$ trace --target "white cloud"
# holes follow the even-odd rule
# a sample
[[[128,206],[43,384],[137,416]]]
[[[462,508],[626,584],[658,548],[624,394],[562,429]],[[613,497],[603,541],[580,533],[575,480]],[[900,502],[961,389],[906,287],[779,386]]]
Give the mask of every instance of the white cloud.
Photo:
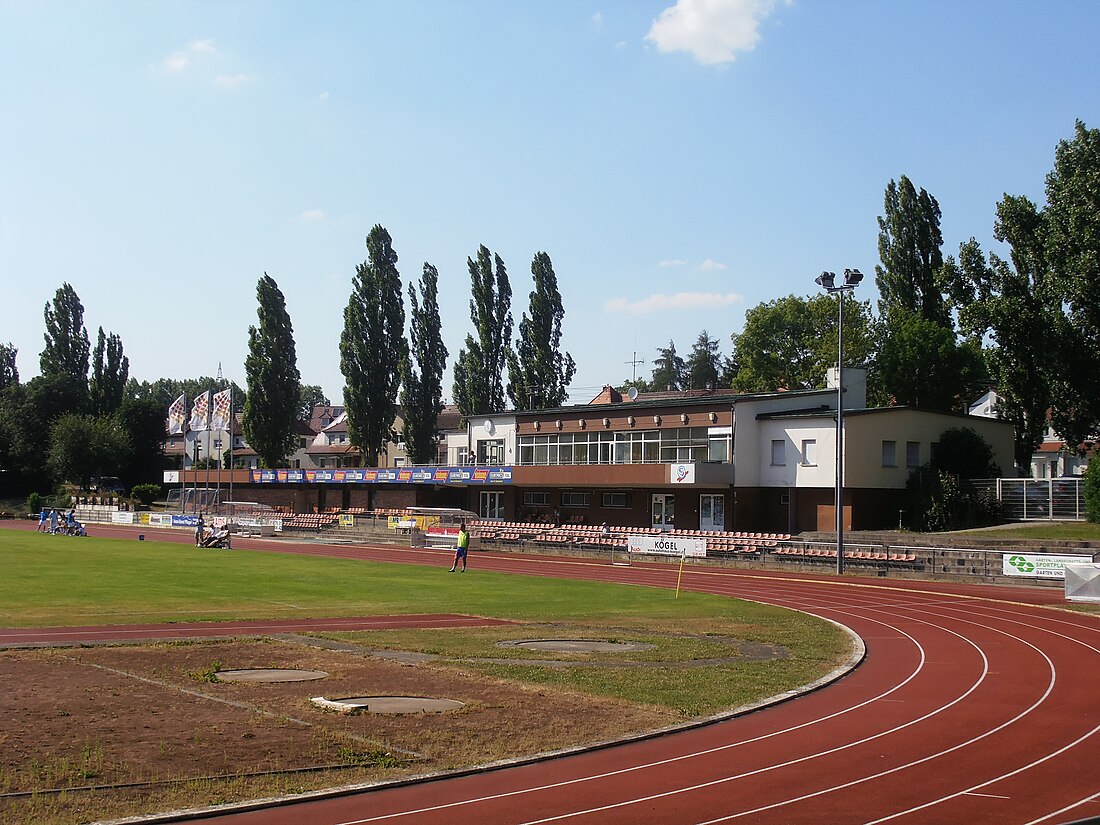
[[[193,56],[199,54],[213,54],[217,52],[212,39],[204,39],[190,42],[184,49],[177,50],[166,57],[162,62],[161,67],[166,71],[175,73],[183,71],[191,65]]]
[[[660,268],[677,267],[685,265],[687,261],[680,259],[665,259],[658,262],[657,266]]]
[[[213,53],[217,51],[214,45],[214,41],[211,39],[203,39],[205,40],[194,41],[188,45],[188,49],[195,52]]]
[[[181,71],[187,67],[189,63],[189,59],[186,53],[182,52],[175,52],[165,57],[161,67],[170,72],[177,72]]]
[[[328,100],[331,94],[327,91],[321,92],[318,97],[318,100],[323,101]]]
[[[216,77],[213,82],[214,85],[223,88],[235,88],[252,82],[256,79],[254,75],[245,73],[239,73],[232,75],[220,75]]]
[[[702,271],[719,271],[728,269],[727,265],[709,258],[699,264],[698,269]]]
[[[609,312],[620,312],[635,315],[639,315],[662,311],[687,309],[716,308],[730,305],[742,301],[744,296],[734,293],[724,293],[681,292],[673,295],[655,294],[638,301],[631,302],[624,298],[612,299],[605,304],[605,309]]]
[[[326,217],[326,213],[321,209],[312,209],[303,211],[299,215],[299,219],[306,221],[323,221]]]
[[[602,12],[597,11],[591,16],[591,20],[593,24],[598,25],[602,24],[603,20]]]
[[[677,0],[676,5],[666,8],[653,23],[645,38],[662,52],[688,51],[701,63],[709,65],[733,63],[737,52],[751,51],[760,39],[759,25],[774,9],[775,0]]]

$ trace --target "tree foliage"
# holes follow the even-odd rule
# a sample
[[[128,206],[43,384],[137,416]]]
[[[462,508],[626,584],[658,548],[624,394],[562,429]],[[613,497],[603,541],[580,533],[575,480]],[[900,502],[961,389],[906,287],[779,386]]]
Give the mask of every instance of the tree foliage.
[[[165,439],[165,407],[153,399],[139,399],[127,397],[114,415],[129,439],[130,449],[117,474],[130,485],[144,482],[159,484],[163,478],[162,471],[167,468],[163,447]]]
[[[525,312],[522,317],[515,349],[508,352],[508,395],[515,409],[520,410],[557,408],[565,402],[576,367],[573,356],[560,350],[561,326],[565,313],[551,260],[546,252],[537,252],[531,266],[534,288],[530,295],[530,316]]]
[[[719,387],[719,376],[722,366],[718,339],[712,338],[704,328],[700,333],[686,362],[685,369],[685,389],[715,389]]]
[[[262,467],[279,467],[295,447],[295,426],[300,400],[300,377],[296,360],[296,350],[291,319],[286,309],[284,297],[276,282],[265,272],[257,283],[258,325],[248,327],[249,343],[245,366],[248,393],[242,420],[243,434],[258,456]]]
[[[18,350],[10,343],[6,344],[0,344],[0,392],[10,386],[19,384],[19,376],[16,359]]]
[[[897,309],[915,313],[921,317],[945,327],[951,326],[951,319],[939,282],[943,259],[941,249],[943,240],[940,228],[941,211],[937,200],[922,188],[918,192],[910,180],[902,174],[900,182],[890,181],[884,193],[884,215],[878,218],[880,266],[876,265],[876,282],[880,294],[879,311],[885,320]]]
[[[442,340],[440,314],[438,300],[438,270],[425,261],[420,280],[420,298],[413,285],[409,284],[411,346],[409,356],[402,361],[401,370],[402,379],[401,404],[404,411],[403,435],[407,454],[414,463],[425,464],[434,462],[437,454],[438,436],[438,418],[443,409],[442,382],[449,352]]]
[[[1059,359],[1052,388],[1054,397],[1053,425],[1069,444],[1075,446],[1100,433],[1100,381],[1094,380],[1100,373],[1100,129],[1087,129],[1083,122],[1077,121],[1073,139],[1061,141],[1056,148],[1054,166],[1046,181],[1046,253],[1059,296],[1066,305],[1069,322],[1061,332],[1065,344]]]
[[[941,432],[938,441],[938,446],[931,462],[932,467],[937,470],[949,473],[965,480],[989,478],[1001,475],[1001,469],[993,462],[993,450],[990,444],[970,427],[954,427]]]
[[[124,355],[121,338],[113,333],[107,336],[99,326],[96,346],[93,353],[92,372],[89,384],[90,407],[93,415],[108,415],[118,410],[122,404],[129,375],[129,359]]]
[[[470,312],[477,338],[467,334],[464,348],[460,351],[454,369],[454,400],[463,417],[504,410],[503,368],[507,362],[513,326],[511,307],[512,292],[504,263],[500,257],[491,253],[487,247],[480,245],[476,261],[468,258],[468,267],[471,278],[471,291]]]
[[[55,477],[61,481],[78,484],[86,488],[94,475],[116,475],[128,457],[131,445],[128,435],[115,417],[66,414],[59,417],[51,426],[49,442],[48,464]]]
[[[772,392],[779,389],[796,390],[824,387],[829,367],[835,365],[838,352],[838,299],[825,293],[808,298],[790,295],[748,310],[743,331],[732,338],[734,351],[731,361],[736,367],[730,386],[741,392]],[[845,365],[865,365],[874,353],[874,330],[868,303],[845,298],[842,303],[845,327]]]
[[[341,369],[345,379],[344,398],[350,440],[361,450],[366,466],[377,466],[378,457],[395,437],[393,426],[396,415],[401,361],[407,357],[408,348],[404,336],[404,311],[400,276],[396,266],[398,259],[387,229],[376,224],[366,238],[368,259],[357,267],[349,300],[344,313],[344,327],[340,341]]]
[[[325,395],[321,386],[317,385],[310,385],[302,384],[300,390],[300,397],[299,406],[297,414],[300,419],[304,421],[309,421],[315,406],[331,406],[329,398]]]
[[[44,309],[45,331],[45,347],[40,356],[40,371],[42,376],[66,376],[78,382],[86,393],[88,376],[90,343],[83,321],[84,309],[76,292],[70,284],[64,283],[57,290],[52,302],[46,304]]]
[[[1100,460],[1091,460],[1086,470],[1083,483],[1084,489],[1086,520],[1092,523],[1100,523]]]
[[[653,363],[654,367],[649,384],[650,391],[678,391],[685,388],[686,380],[686,366],[683,358],[678,355],[674,341],[670,340],[667,347],[657,349],[658,354]]]
[[[876,362],[876,379],[892,404],[912,406],[928,410],[948,411],[958,410],[971,400],[964,388],[971,363],[971,352],[961,347],[951,330],[914,312],[898,309],[891,316],[888,329],[879,344]]]

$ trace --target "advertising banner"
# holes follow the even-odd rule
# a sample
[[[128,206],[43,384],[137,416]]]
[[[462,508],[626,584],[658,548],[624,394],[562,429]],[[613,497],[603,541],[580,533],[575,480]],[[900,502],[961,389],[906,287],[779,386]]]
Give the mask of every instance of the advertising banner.
[[[180,472],[176,470],[163,471],[163,483],[168,484],[176,484],[180,483]]]
[[[134,513],[129,511],[116,511],[112,513],[112,523],[117,524],[134,524]]]
[[[673,464],[669,465],[670,473],[670,482],[674,484],[695,484],[695,464]]]
[[[338,520],[339,526],[351,528],[355,526],[355,517],[351,514],[340,514]]]
[[[1006,553],[1002,555],[1002,566],[1003,574],[1007,576],[1065,579],[1065,565],[1070,564],[1091,563],[1092,555],[1069,555]]]
[[[706,539],[675,537],[664,535],[636,535],[632,534],[628,537],[628,549],[629,553],[697,557],[706,557]]]
[[[298,469],[280,470],[254,469],[250,471],[251,483],[266,484],[304,483],[385,483],[408,484],[511,484],[513,476],[512,466],[496,467],[372,468],[367,469],[351,468],[306,470]],[[672,465],[673,468],[684,466],[687,476],[682,483],[694,483],[694,465]]]
[[[197,527],[199,517],[195,515],[171,515],[171,526],[176,527],[188,527],[193,528]]]

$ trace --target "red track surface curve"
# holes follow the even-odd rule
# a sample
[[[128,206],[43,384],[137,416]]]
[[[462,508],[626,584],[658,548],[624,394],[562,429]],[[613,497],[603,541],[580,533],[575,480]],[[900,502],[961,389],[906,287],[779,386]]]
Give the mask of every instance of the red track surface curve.
[[[752,571],[688,567],[682,582],[684,588],[798,609],[848,626],[863,639],[867,653],[864,663],[842,679],[816,692],[726,721],[650,739],[544,761],[251,811],[219,813],[213,818],[236,823],[400,823],[594,823],[979,823],[1060,823],[1100,815],[1100,700],[1095,687],[1100,665],[1100,619],[1037,606],[1061,602],[1058,590],[800,576]],[[505,572],[675,587],[676,568],[660,565],[618,567],[599,561],[477,553],[470,567]],[[389,561],[442,564],[449,554],[399,548],[306,546],[263,542],[263,548]]]

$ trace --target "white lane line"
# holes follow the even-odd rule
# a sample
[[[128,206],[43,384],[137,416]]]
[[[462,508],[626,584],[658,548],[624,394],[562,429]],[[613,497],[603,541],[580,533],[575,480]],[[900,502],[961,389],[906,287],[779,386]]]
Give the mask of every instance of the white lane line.
[[[922,672],[926,662],[925,650],[914,637],[902,630],[878,620],[860,616],[864,620],[896,630],[910,640],[919,653],[919,660],[912,672],[899,683],[878,695],[852,706],[803,723],[751,738],[677,756],[615,770],[567,780],[447,803],[344,822],[338,825],[354,825],[422,814],[560,788],[591,781],[619,776],[651,768],[656,768],[697,757],[706,756],[799,730],[849,713],[881,700],[905,686]]]

